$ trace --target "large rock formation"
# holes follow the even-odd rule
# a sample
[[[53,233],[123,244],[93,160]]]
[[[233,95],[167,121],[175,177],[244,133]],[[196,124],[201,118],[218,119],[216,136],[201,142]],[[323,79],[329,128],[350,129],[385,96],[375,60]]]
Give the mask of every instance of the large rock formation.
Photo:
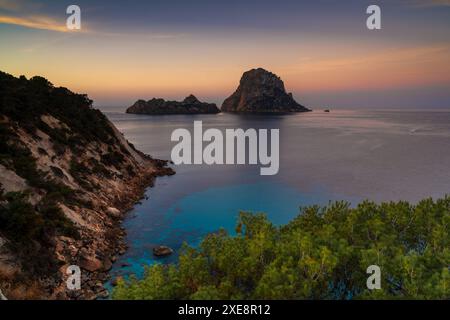
[[[311,111],[296,102],[293,98],[292,94],[286,92],[283,81],[276,75],[261,68],[246,71],[241,78],[239,86],[235,92],[223,102],[221,110],[225,112],[260,113],[279,113],[300,112]]]
[[[19,78],[0,72],[0,289],[8,299],[45,298],[65,298],[90,299],[105,293],[101,283],[107,278],[107,272],[118,254],[124,254],[123,230],[120,223],[126,211],[140,198],[156,176],[173,173],[165,161],[154,159],[135,149],[101,112],[92,108],[92,102],[84,95],[74,93],[65,88],[56,88],[43,77]],[[82,270],[82,290],[67,290],[65,281],[68,265],[78,265]]]
[[[133,105],[126,110],[127,113],[140,114],[158,115],[181,114],[213,114],[218,113],[221,111],[217,108],[216,104],[200,102],[194,95],[190,95],[180,102],[176,101],[167,101],[163,99],[159,98],[154,98],[148,101],[140,100],[136,101]]]

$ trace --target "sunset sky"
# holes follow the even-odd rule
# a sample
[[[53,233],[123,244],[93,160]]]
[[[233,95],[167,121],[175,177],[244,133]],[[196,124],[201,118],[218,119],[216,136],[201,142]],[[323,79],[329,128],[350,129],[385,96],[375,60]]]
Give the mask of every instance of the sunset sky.
[[[89,94],[96,105],[127,106],[139,98],[148,99],[155,97],[180,99],[192,93],[201,99],[219,104],[234,91],[243,72],[251,68],[262,67],[279,75],[298,102],[312,107],[433,108],[450,108],[450,0],[359,1],[238,0],[216,1],[212,0],[108,1],[61,0],[57,1],[0,0],[0,69],[16,76],[23,74],[27,76],[42,75],[58,86],[65,86],[75,91]],[[82,28],[79,32],[65,29],[66,9],[72,3],[81,7]],[[366,9],[371,4],[379,4],[382,11],[382,30],[371,31],[366,28]]]

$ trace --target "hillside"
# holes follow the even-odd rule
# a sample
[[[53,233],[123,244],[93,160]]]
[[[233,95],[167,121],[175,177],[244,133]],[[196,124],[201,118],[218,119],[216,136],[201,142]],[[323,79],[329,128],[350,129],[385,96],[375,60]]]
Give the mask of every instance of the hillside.
[[[85,95],[74,93],[63,87],[54,87],[46,78],[34,77],[28,80],[24,77],[16,78],[0,71],[0,288],[7,298],[92,298],[106,294],[102,285],[106,275],[117,255],[126,251],[122,239],[124,235],[119,223],[126,212],[158,175],[173,174],[164,161],[153,159],[135,149],[118,131],[101,112],[92,108],[92,101]],[[83,274],[81,291],[67,291],[65,287],[65,270],[71,264],[81,266]]]

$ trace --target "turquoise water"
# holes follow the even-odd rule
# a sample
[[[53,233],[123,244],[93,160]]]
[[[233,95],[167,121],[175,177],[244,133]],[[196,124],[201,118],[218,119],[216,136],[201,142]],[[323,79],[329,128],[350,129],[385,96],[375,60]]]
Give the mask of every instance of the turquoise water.
[[[337,200],[342,198],[335,195],[328,194],[322,190],[309,193],[302,193],[293,188],[282,185],[270,184],[251,184],[212,188],[199,192],[195,192],[181,198],[173,204],[167,203],[163,194],[167,192],[171,177],[160,178],[153,189],[148,190],[149,196],[154,199],[137,204],[124,223],[124,227],[128,230],[128,242],[130,248],[113,270],[113,274],[127,274],[131,273],[141,276],[144,269],[143,266],[159,262],[167,263],[176,261],[177,254],[166,258],[153,258],[152,253],[152,246],[159,244],[168,245],[177,251],[184,241],[195,247],[207,233],[214,232],[223,228],[233,235],[239,211],[262,212],[277,226],[288,222],[299,213],[299,207],[320,203],[325,204],[330,200]],[[130,266],[123,267],[124,261]]]
[[[176,262],[178,250],[184,242],[195,246],[205,234],[224,228],[230,233],[234,232],[237,217],[240,211],[264,212],[275,225],[286,224],[299,213],[299,207],[314,204],[325,205],[334,200],[345,200],[355,204],[364,198],[377,201],[406,200],[414,202],[429,196],[438,197],[450,192],[450,112],[384,111],[333,111],[329,113],[315,112],[290,116],[241,116],[225,114],[196,116],[158,116],[132,115],[105,110],[107,115],[124,135],[140,150],[157,158],[170,159],[170,151],[174,144],[169,140],[173,129],[182,128],[192,129],[194,120],[202,120],[205,128],[256,128],[276,128],[280,130],[280,172],[274,176],[260,176],[258,166],[231,166],[183,165],[174,167],[177,175],[158,178],[154,187],[146,191],[147,199],[136,205],[124,220],[129,250],[114,263],[111,276],[135,274],[141,277],[145,265]],[[151,249],[157,245],[167,245],[175,249],[175,254],[165,258],[154,258]]]

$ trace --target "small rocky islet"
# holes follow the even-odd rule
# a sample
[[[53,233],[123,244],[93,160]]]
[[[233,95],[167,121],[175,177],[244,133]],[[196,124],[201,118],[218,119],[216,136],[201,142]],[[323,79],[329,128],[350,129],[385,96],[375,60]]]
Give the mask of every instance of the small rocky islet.
[[[140,99],[127,109],[126,113],[136,114],[157,115],[188,114],[216,114],[221,112],[242,113],[273,114],[281,114],[312,111],[294,100],[292,93],[287,93],[283,81],[277,75],[262,68],[256,68],[243,73],[238,87],[233,94],[226,98],[220,110],[214,103],[208,103],[199,101],[195,96],[191,94],[182,101],[167,101],[161,98],[154,98],[147,101]]]
[[[154,98],[148,101],[142,100],[138,100],[126,110],[126,113],[138,114],[157,115],[184,114],[215,114],[220,112],[215,103],[207,103],[199,101],[195,96],[191,94],[182,101],[167,101],[161,98]]]

